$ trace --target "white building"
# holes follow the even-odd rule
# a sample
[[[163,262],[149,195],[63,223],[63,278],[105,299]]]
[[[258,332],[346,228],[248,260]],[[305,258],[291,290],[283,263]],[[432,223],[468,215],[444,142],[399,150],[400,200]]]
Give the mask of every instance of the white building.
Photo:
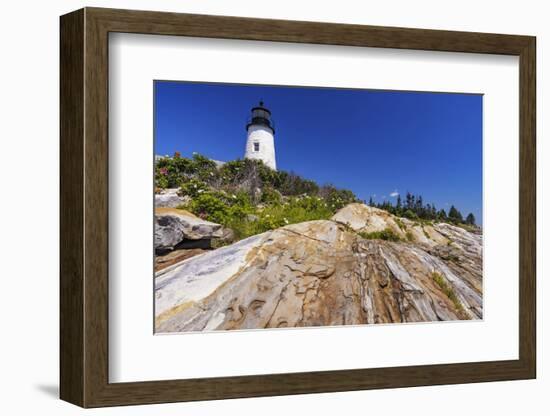
[[[276,171],[276,163],[274,141],[274,135],[275,131],[271,117],[271,113],[268,109],[264,107],[264,103],[260,101],[259,106],[252,108],[251,113],[251,117],[246,127],[247,131],[247,139],[245,151],[245,158],[262,160],[264,164]]]

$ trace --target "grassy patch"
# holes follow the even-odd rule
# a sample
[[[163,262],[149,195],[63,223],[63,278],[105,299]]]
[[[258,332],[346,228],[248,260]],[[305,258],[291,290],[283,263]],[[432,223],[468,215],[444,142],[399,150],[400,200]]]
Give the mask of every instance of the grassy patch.
[[[434,281],[443,292],[449,298],[453,304],[456,310],[462,314],[464,313],[464,309],[452,287],[448,283],[440,273],[434,272],[432,274],[432,278]]]
[[[394,231],[389,228],[387,228],[381,231],[377,231],[368,233],[364,232],[360,232],[358,233],[362,238],[369,239],[379,239],[388,241],[392,241],[396,242],[401,241],[401,238]]]
[[[431,238],[429,234],[425,229],[424,226],[422,226],[422,230],[424,234],[427,239],[431,239]]]
[[[479,232],[479,228],[477,226],[473,225],[458,223],[454,224],[452,224],[463,229],[471,233]]]
[[[405,232],[406,231],[406,227],[402,220],[401,219],[396,217],[395,220],[396,223],[401,230]]]
[[[414,236],[411,231],[407,231],[406,233],[406,237],[408,241],[413,242],[414,240]]]
[[[287,225],[313,220],[328,219],[334,214],[334,210],[320,197],[301,196],[285,198],[285,202],[274,202],[257,206],[253,204],[245,192],[239,192],[235,194],[217,191],[208,191],[195,198],[187,205],[183,207],[198,216],[209,221],[215,222],[233,230],[235,235],[234,242],[248,237]]]

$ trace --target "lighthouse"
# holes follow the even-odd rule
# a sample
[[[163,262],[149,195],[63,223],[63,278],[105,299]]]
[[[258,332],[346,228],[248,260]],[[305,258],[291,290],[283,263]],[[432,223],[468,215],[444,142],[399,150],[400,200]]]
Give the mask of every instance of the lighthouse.
[[[276,164],[274,140],[275,131],[270,110],[267,109],[261,100],[258,106],[252,108],[250,117],[246,125],[247,137],[245,152],[245,158],[252,159],[262,160],[264,164],[274,170],[276,170]]]

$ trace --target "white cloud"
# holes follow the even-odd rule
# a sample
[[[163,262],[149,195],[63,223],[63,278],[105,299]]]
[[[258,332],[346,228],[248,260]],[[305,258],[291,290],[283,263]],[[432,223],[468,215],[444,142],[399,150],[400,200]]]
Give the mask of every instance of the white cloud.
[[[397,197],[399,194],[400,193],[396,190],[395,190],[389,194],[391,198],[392,197]]]

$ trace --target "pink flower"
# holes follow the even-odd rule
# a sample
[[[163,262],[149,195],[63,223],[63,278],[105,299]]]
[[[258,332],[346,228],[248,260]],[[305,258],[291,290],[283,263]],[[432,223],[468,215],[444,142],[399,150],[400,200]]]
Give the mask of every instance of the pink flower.
[[[160,174],[165,176],[169,173],[168,172],[167,168],[160,168],[159,170]]]

